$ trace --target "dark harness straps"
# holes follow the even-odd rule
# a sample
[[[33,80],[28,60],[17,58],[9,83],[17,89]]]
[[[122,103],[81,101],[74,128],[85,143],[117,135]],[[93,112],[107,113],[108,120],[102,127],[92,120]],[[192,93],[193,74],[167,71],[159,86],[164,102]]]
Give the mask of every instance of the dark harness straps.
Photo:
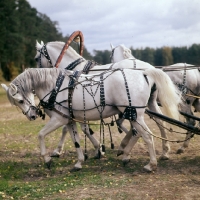
[[[65,69],[68,70],[74,70],[74,68],[82,62],[85,60],[82,58],[80,58],[76,60],[69,64]]]
[[[88,61],[84,67],[82,71],[83,74],[88,74],[91,69],[98,64],[94,61],[92,61],[88,60]]]
[[[46,45],[42,45],[44,46],[39,50],[38,50],[40,53],[40,66],[38,67],[43,68],[42,66],[41,59],[41,55],[43,55],[48,61],[52,67],[53,67],[50,57],[47,50]]]
[[[65,73],[61,71],[60,72],[56,82],[56,87],[53,89],[47,102],[45,102],[42,100],[40,100],[40,102],[41,106],[42,106],[47,109],[52,110],[53,110],[53,109],[55,106],[55,101],[58,93],[65,77]],[[47,96],[46,94],[45,98]]]
[[[72,99],[74,90],[75,84],[77,81],[81,73],[81,71],[75,71],[71,77],[70,75],[70,80],[68,86],[69,90],[68,91],[68,100],[69,114],[71,119],[72,119],[74,118],[72,106]]]
[[[40,104],[45,108],[51,110],[53,110],[55,106],[55,103],[57,95],[59,92],[66,74],[66,72],[64,71],[60,71],[59,75],[57,79],[55,88],[53,89],[47,102],[45,102],[42,100],[40,100]],[[79,58],[70,64],[64,69],[67,70],[72,70],[79,64],[85,60],[83,58]],[[69,83],[69,87],[72,87],[69,90],[69,94],[71,94],[73,93],[73,89],[74,81],[73,77],[77,78],[78,74],[79,74],[78,71],[75,71],[73,75],[70,79]]]
[[[125,74],[123,70],[124,69],[120,69],[121,72],[123,76],[125,82],[125,86],[126,90],[129,103],[129,107],[128,105],[125,109],[122,117],[125,119],[133,121],[134,119],[134,122],[137,118],[137,115],[136,108],[131,105],[131,99],[129,90],[128,85]]]

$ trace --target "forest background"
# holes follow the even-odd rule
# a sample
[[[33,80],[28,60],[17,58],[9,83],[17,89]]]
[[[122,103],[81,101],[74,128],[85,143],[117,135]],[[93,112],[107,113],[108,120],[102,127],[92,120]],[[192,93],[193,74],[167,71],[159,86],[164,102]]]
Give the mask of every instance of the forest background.
[[[46,43],[52,41],[61,41],[66,42],[70,34],[65,36],[60,32],[59,23],[56,21],[52,21],[48,16],[37,11],[37,9],[31,7],[29,3],[25,0],[10,0],[8,1],[0,0],[0,80],[10,81],[25,69],[32,67],[36,67],[36,63],[34,59],[36,52],[35,43],[36,45],[36,40]],[[194,65],[200,65],[200,44],[192,44],[191,46],[173,47],[164,46],[160,48],[149,48],[151,47],[139,48],[129,47],[136,58],[147,62],[155,66],[165,66],[180,62],[193,64]],[[92,55],[87,49],[86,45],[84,45],[84,50],[83,57],[88,60],[93,60],[100,64],[106,64],[110,63],[110,58],[111,50],[98,50],[94,49]],[[77,48],[77,44],[72,44],[72,48]]]

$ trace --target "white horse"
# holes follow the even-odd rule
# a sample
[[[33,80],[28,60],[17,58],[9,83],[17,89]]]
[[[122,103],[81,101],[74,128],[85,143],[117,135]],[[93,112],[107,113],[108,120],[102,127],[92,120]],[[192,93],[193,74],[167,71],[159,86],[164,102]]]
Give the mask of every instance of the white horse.
[[[178,63],[162,69],[166,72],[166,73],[171,79],[175,85],[179,88],[182,93],[183,99],[183,103],[180,107],[181,111],[186,113],[190,115],[193,115],[192,107],[194,107],[195,111],[200,111],[200,102],[199,98],[195,98],[200,95],[200,73],[199,69],[195,68],[192,68],[194,65],[183,63]],[[122,60],[127,59],[133,60],[134,63],[136,68],[143,68],[145,69],[149,66],[145,65],[140,65],[139,62],[146,63],[135,58],[132,54],[130,49],[125,46],[125,45],[122,44],[115,47],[111,45],[112,54],[111,55],[111,60],[113,63],[118,62]],[[188,147],[190,139],[192,132],[188,132],[186,136],[186,140],[180,148],[178,149],[177,153],[183,153],[186,147],[187,148]],[[195,125],[195,120],[192,118],[188,116],[184,116],[186,120],[186,123],[193,126]],[[166,134],[161,137],[167,138]],[[170,148],[169,148],[165,150],[170,150]],[[190,96],[186,95],[188,94],[192,96]],[[152,67],[151,65],[148,67]],[[191,69],[188,68],[191,67]]]
[[[50,42],[45,45],[43,43],[39,44],[40,43],[36,42],[36,46],[37,52],[35,58],[36,61],[38,65],[38,67],[42,68],[46,68],[55,66],[56,61],[60,54],[65,44],[64,42]],[[88,61],[84,59],[71,47],[69,47],[65,53],[59,66],[59,68],[63,68],[70,67],[80,59],[82,59],[82,62],[78,64],[73,66],[75,70],[82,70],[92,61]],[[138,60],[134,59],[130,59],[121,63],[120,67],[123,68],[127,68],[134,69],[136,64],[138,68],[144,69],[150,68],[154,68],[153,66],[145,62]],[[122,124],[122,123],[124,119],[120,119],[119,118],[118,123],[120,127],[127,135],[122,142],[118,151],[117,155],[119,155],[123,154],[123,149],[131,136],[130,131],[127,130]],[[96,150],[96,155],[98,155],[98,151],[100,143],[92,136],[94,135],[90,135],[89,129],[87,128],[88,131],[84,131],[84,124],[81,124],[82,130],[89,138],[90,140],[93,144]],[[99,72],[103,70],[108,70],[111,66],[114,70],[115,69],[119,66],[117,65],[107,65],[101,66],[97,65],[91,69],[95,71],[88,71],[88,73],[96,73],[97,71],[95,70],[100,70]],[[65,128],[63,132],[62,131],[62,135],[58,148],[54,151],[53,155],[59,155],[64,145],[64,141],[67,129]],[[163,142],[163,151],[161,156],[159,157],[162,159],[168,159],[169,157],[168,153],[170,148],[168,142],[164,141]],[[166,138],[166,131],[163,127],[163,121],[156,119],[159,128],[162,136]],[[121,61],[123,57],[122,57],[119,52],[119,55],[114,57]],[[130,50],[125,53],[124,52],[124,56],[128,56],[127,57],[131,55]],[[117,50],[114,52],[116,54]]]
[[[43,41],[42,40],[40,45],[36,40],[36,47],[37,53],[36,51],[35,59],[39,68],[51,68],[56,65],[55,64],[58,57],[64,45],[64,43],[56,42],[52,43],[48,43],[48,45],[44,45]],[[89,127],[87,124],[82,124],[84,123],[79,122],[81,129],[86,135],[89,139],[93,145],[95,150],[95,154],[94,158],[100,158],[101,155],[104,155],[105,152],[102,151],[102,144],[93,136],[93,132]],[[64,143],[68,129],[70,134],[74,134],[70,131],[71,129],[67,126],[69,125],[65,125],[62,130],[62,135],[57,148],[55,149],[51,155],[53,157],[58,157],[62,154],[64,147]],[[67,67],[72,60],[70,59],[69,58],[70,62],[66,62],[65,57],[64,55],[64,59],[65,63],[63,61],[59,64],[59,68],[63,69]],[[76,126],[76,122],[72,122],[74,127]],[[72,48],[73,53],[77,54],[78,55]],[[71,47],[68,48],[71,49]]]
[[[179,115],[178,106],[181,100],[171,80],[165,73],[158,69],[148,69],[144,72],[127,69],[122,70],[123,65],[131,63],[124,61],[114,64],[116,69],[105,72],[95,75],[80,75],[78,81],[74,81],[74,87],[73,96],[68,98],[69,92],[69,81],[74,80],[73,72],[61,69],[28,69],[14,79],[8,88],[4,83],[2,86],[7,92],[10,103],[19,107],[30,121],[36,119],[38,113],[33,102],[34,97],[33,90],[50,118],[49,122],[43,127],[39,133],[39,139],[41,154],[44,158],[45,163],[49,165],[51,161],[51,157],[47,153],[45,145],[45,136],[56,129],[64,125],[68,124],[71,130],[74,134],[72,140],[74,141],[78,156],[78,162],[75,164],[74,169],[81,169],[84,158],[83,153],[80,147],[79,139],[76,128],[71,122],[74,118],[83,122],[88,121],[100,120],[116,114],[123,113],[124,118],[129,120],[134,130],[131,130],[131,138],[124,149],[123,160],[129,160],[129,154],[134,144],[135,138],[141,135],[147,144],[150,156],[150,162],[143,168],[149,171],[157,169],[157,161],[155,152],[153,139],[150,131],[144,121],[144,113],[147,105],[153,111],[160,113],[160,110],[155,99],[159,98],[162,105],[166,110],[170,117],[177,119]],[[57,91],[57,95],[53,102],[53,107],[49,108],[49,103],[54,95]],[[63,84],[59,86],[57,85],[60,81],[64,76]],[[111,67],[111,63],[101,67],[106,68]],[[73,119],[71,112],[73,112]],[[134,131],[134,136],[132,133]]]

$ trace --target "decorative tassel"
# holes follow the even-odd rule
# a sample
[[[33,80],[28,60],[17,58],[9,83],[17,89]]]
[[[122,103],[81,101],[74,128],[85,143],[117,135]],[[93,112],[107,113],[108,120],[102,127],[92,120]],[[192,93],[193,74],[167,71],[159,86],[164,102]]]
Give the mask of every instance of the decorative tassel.
[[[86,161],[88,158],[88,156],[86,152],[84,155],[84,160]]]
[[[42,120],[45,120],[45,114],[42,114]]]
[[[120,134],[124,131],[121,130],[121,127],[120,129],[118,125],[118,130]]]
[[[138,135],[137,134],[137,131],[134,127],[132,130],[133,137],[134,136]]]
[[[78,142],[75,142],[75,146],[76,148],[80,148],[80,146]]]
[[[108,123],[108,127],[110,135],[111,145],[111,149],[114,149],[114,144],[113,143],[112,136],[110,128],[110,125]]]
[[[94,133],[94,132],[90,127],[89,129],[90,135],[93,135]]]
[[[105,146],[106,145],[102,144],[102,151],[105,152]]]
[[[102,158],[101,157],[101,153],[99,149],[98,151],[98,159]]]

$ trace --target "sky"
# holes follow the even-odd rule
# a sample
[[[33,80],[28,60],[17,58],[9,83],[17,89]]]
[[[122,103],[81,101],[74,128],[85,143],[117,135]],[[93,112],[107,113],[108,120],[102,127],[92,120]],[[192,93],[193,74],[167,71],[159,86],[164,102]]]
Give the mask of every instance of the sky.
[[[114,46],[121,44],[123,44],[128,47],[139,48],[151,47],[152,48],[159,48],[165,46],[175,47],[190,46],[195,43],[200,45],[200,0],[42,0],[27,0],[31,6],[37,9],[37,11],[47,15],[53,21],[57,21],[59,25],[60,31],[64,36],[69,35],[78,30],[82,32],[84,37],[84,45],[91,54],[94,50],[110,50],[110,43]]]

